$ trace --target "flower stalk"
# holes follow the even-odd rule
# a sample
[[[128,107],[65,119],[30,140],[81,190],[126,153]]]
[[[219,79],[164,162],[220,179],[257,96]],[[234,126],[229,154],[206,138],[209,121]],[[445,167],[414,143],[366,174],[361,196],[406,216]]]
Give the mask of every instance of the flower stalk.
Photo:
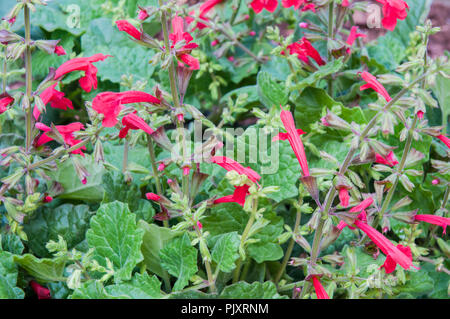
[[[30,11],[28,6],[24,4],[24,13],[25,35],[25,44],[26,46],[25,51],[26,87],[26,99],[28,100],[26,112],[26,151],[29,152],[31,147],[32,141],[32,134],[33,116],[30,101],[31,103],[32,87],[32,75],[31,52],[31,42],[30,38],[31,34],[30,17]]]

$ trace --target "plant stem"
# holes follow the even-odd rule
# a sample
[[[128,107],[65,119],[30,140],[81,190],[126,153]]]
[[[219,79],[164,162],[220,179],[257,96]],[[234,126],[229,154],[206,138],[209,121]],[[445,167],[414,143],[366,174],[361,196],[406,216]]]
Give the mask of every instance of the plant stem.
[[[123,162],[122,173],[125,174],[127,170],[128,164],[128,157],[129,143],[127,139],[125,139],[124,145]]]
[[[26,47],[25,52],[25,57],[26,79],[26,99],[28,99],[28,108],[26,111],[26,152],[29,152],[31,147],[32,141],[32,130],[33,120],[31,106],[32,82],[32,70],[31,57],[30,36],[31,32],[30,23],[30,13],[29,8],[26,4],[24,7],[24,13],[25,35],[25,43]]]
[[[278,283],[285,271],[288,262],[291,256],[295,242],[294,238],[292,237],[289,242],[282,264],[275,278],[275,284],[279,284]],[[293,236],[298,233],[298,229],[300,224],[301,216],[300,206],[301,206],[303,201],[302,198],[299,198],[299,207],[297,210],[296,214],[296,218],[293,232]]]
[[[331,41],[333,38],[333,32],[334,12],[334,0],[331,0],[329,4],[328,13],[328,41]],[[333,98],[333,80],[331,75],[330,75],[327,80],[328,86],[328,95]],[[332,55],[331,51],[327,47],[328,63],[329,63],[332,57]]]
[[[240,247],[244,248],[246,240],[256,218],[257,208],[257,201],[255,198],[253,201],[252,211],[250,217],[248,221],[241,237]],[[240,257],[237,262],[236,268],[233,274],[233,283],[237,282],[239,280],[241,268],[242,266],[242,258]]]
[[[205,267],[208,279],[209,287],[211,292],[214,293],[216,292],[215,281],[214,277],[212,273],[210,262],[207,260],[205,260]],[[202,232],[200,228],[197,223],[194,223],[194,227],[198,238],[202,238]]]
[[[3,93],[6,93],[7,85],[7,61],[6,57],[7,53],[7,47],[5,44],[4,53],[4,61],[3,66],[2,83]]]
[[[155,181],[157,192],[158,196],[162,194],[161,182],[160,181],[158,172],[156,164],[156,158],[154,150],[154,145],[151,139],[151,137],[148,137],[148,148],[153,174]]]
[[[178,109],[181,108],[180,102],[176,80],[177,75],[173,59],[174,58],[170,57],[171,60],[169,64],[169,76],[171,92],[174,105],[174,107]],[[163,32],[164,39],[164,43],[166,50],[166,54],[170,56],[171,55],[170,48],[167,20],[166,12],[162,10],[161,13],[161,21]],[[186,150],[186,137],[184,133],[183,123],[177,120],[177,126],[181,135],[182,140],[182,144],[183,162],[186,158],[187,153]],[[184,196],[187,197],[188,195],[188,188],[189,176],[183,176],[182,181],[182,187]],[[159,7],[163,6],[163,1],[159,0]]]
[[[388,110],[405,94],[415,85],[425,78],[427,76],[438,71],[434,71],[429,73],[425,73],[400,91],[391,101],[387,102],[383,108],[377,112],[369,122],[361,134],[359,140],[357,147],[350,149],[339,171],[340,174],[345,174],[360,144],[367,136],[370,131],[375,125],[379,116],[384,112]],[[315,264],[320,252],[320,243],[322,236],[323,226],[325,222],[324,217],[328,216],[329,211],[337,192],[333,184],[328,191],[324,206],[322,213],[322,217],[320,220],[314,236],[310,262],[311,266]],[[311,285],[311,284],[308,280],[305,284],[305,288],[302,290],[301,297],[303,297],[305,293],[307,293]]]
[[[243,0],[238,0],[238,5],[236,9],[234,10],[229,23],[230,23],[231,26],[233,26],[235,20],[240,9],[240,8],[242,1]]]

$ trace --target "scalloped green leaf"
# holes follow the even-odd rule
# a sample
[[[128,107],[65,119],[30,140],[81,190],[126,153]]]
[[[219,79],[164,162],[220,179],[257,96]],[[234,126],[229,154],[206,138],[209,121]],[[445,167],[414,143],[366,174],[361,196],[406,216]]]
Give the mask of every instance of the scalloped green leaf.
[[[8,252],[4,252],[0,251],[0,299],[23,299],[25,294],[17,285],[18,270],[17,266],[14,262],[12,254]]]
[[[220,298],[227,299],[288,299],[288,297],[278,294],[277,289],[274,283],[269,281],[263,283],[255,282],[251,284],[244,282],[239,282],[229,286],[225,287],[220,296]]]
[[[14,255],[14,262],[18,264],[22,268],[27,271],[29,275],[33,276],[37,281],[42,282],[50,282],[65,281],[66,279],[63,275],[65,267],[67,261],[65,257],[49,258],[42,258],[40,259],[31,254],[25,254],[20,256]]]
[[[259,71],[257,78],[257,90],[261,101],[266,107],[270,108],[273,106],[286,105],[288,98],[288,92],[284,84],[279,83],[268,73],[264,71]]]
[[[98,210],[96,215],[90,221],[90,228],[86,235],[89,247],[95,249],[94,258],[103,266],[107,266],[106,257],[110,260],[114,267],[114,281],[117,283],[131,279],[132,272],[134,268],[139,262],[143,260],[143,256],[140,249],[142,242],[144,231],[136,227],[135,215],[130,212],[127,204],[116,201],[111,203],[102,204]]]
[[[238,250],[240,243],[240,239],[237,232],[231,232],[219,236],[212,250],[211,255],[213,261],[217,263],[217,267],[224,272],[230,272],[236,267],[235,262],[239,257]]]
[[[137,273],[133,277],[131,281],[114,285],[106,286],[105,289],[107,293],[113,296],[119,297],[124,296],[128,297],[132,299],[158,299],[162,297],[160,288],[161,284],[157,277],[155,276],[150,277],[148,274],[142,274]]]

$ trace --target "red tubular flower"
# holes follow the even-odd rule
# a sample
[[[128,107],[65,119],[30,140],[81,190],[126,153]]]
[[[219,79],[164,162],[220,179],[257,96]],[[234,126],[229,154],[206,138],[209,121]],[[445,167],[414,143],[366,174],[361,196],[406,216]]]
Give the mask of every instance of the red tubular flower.
[[[286,48],[289,50],[289,54],[294,55],[292,54],[297,54],[298,59],[299,59],[308,64],[310,64],[309,58],[312,58],[317,64],[321,66],[326,64],[324,60],[323,60],[318,52],[312,45],[309,40],[304,37],[299,41],[291,44]]]
[[[4,113],[7,109],[7,106],[11,105],[14,101],[14,99],[6,93],[0,95],[0,114]]]
[[[382,21],[383,27],[391,31],[395,29],[397,23],[397,19],[404,20],[407,16],[407,9],[409,9],[408,5],[405,1],[401,0],[376,0],[383,5],[382,11],[383,13],[383,17]]]
[[[151,135],[154,131],[143,119],[136,115],[136,111],[127,115],[122,118],[122,124],[125,126],[120,130],[119,134],[119,138],[125,138],[128,133],[129,129],[136,130],[140,129]]]
[[[275,11],[278,5],[278,0],[253,0],[250,4],[250,5],[256,14],[258,14],[264,9],[272,13]]]
[[[131,36],[137,40],[141,40],[142,38],[142,32],[141,32],[138,30],[130,23],[126,20],[120,20],[116,21],[116,24],[119,30],[119,31],[123,31],[127,33]]]
[[[166,166],[162,161],[158,166],[157,170],[160,171],[164,171],[164,170]]]
[[[138,91],[127,91],[123,92],[103,92],[99,94],[93,99],[92,104],[92,108],[99,113],[103,114],[104,118],[101,124],[105,127],[112,127],[118,123],[117,117],[122,109],[122,104],[135,103],[145,102],[153,104],[159,104],[162,102],[155,97],[147,93]]]
[[[35,281],[33,279],[31,282],[30,280],[30,285],[38,297],[38,299],[51,299],[51,297],[50,290],[42,286]]]
[[[310,10],[309,11],[315,12],[314,13],[316,12],[315,8],[315,4],[311,3],[307,3],[309,4],[304,5],[302,9],[301,10],[302,12]]]
[[[384,157],[381,155],[377,153],[375,155],[375,162],[378,163],[386,165],[392,167],[398,164],[399,163],[396,158],[392,150],[386,157]]]
[[[257,181],[261,179],[261,177],[259,174],[249,167],[244,167],[239,163],[235,161],[234,160],[224,156],[214,156],[210,159],[213,163],[217,164],[228,171],[232,171],[233,170],[237,172],[238,174],[242,175],[246,175],[252,182],[257,183]]]
[[[349,203],[349,199],[350,197],[348,191],[349,190],[345,187],[341,187],[339,190],[339,195],[340,203],[343,207],[347,207]]]
[[[199,69],[199,61],[190,55],[189,54],[192,50],[198,47],[198,44],[191,42],[193,39],[191,35],[187,32],[184,32],[184,21],[182,17],[175,16],[172,20],[172,26],[173,32],[169,36],[170,40],[172,41],[171,48],[174,48],[177,43],[182,40],[185,40],[186,45],[176,51],[176,54],[179,59],[188,65],[189,65],[190,69],[195,70]]]
[[[45,196],[44,200],[42,201],[45,203],[49,203],[53,201],[53,197],[51,196]]]
[[[341,5],[344,7],[348,7],[349,5],[349,0],[343,0]]]
[[[450,147],[450,138],[446,137],[447,136],[440,134],[442,135],[438,135],[437,138],[443,142],[449,149]]]
[[[287,133],[280,133],[271,141],[280,140],[284,140],[288,139],[289,142],[298,160],[304,176],[305,177],[310,175],[306,156],[303,144],[298,134],[306,134],[301,129],[296,129],[293,117],[291,112],[287,111],[282,108],[280,116]]]
[[[355,206],[348,211],[351,213],[360,212],[365,211],[373,202],[373,198],[371,197],[369,197],[359,203],[357,206]]]
[[[369,72],[363,71],[365,72],[359,73],[363,79],[363,80],[367,82],[367,84],[361,86],[360,89],[362,91],[370,88],[374,90],[383,96],[387,102],[391,101],[392,99],[386,90],[381,83],[377,81],[376,77],[369,73]]]
[[[313,283],[317,298],[318,299],[330,299],[328,295],[317,276],[312,276]]]
[[[146,20],[149,16],[146,10],[141,9],[138,14],[138,17],[136,17],[140,20]]]
[[[99,53],[90,57],[80,58],[75,58],[65,62],[56,70],[54,80],[59,80],[63,76],[68,73],[75,71],[85,71],[85,76],[79,79],[79,83],[83,90],[90,92],[92,88],[97,89],[97,69],[92,63],[105,60],[108,57],[112,57],[109,55],[104,55]]]
[[[408,256],[401,250],[395,246],[384,236],[375,229],[360,220],[356,219],[354,223],[356,227],[357,227],[367,235],[380,249],[387,257],[390,257],[389,263],[394,262],[399,265],[406,270],[407,270],[412,266],[417,269],[419,269],[412,264],[412,256]],[[390,265],[387,270],[391,269]]]
[[[395,270],[397,263],[394,259],[389,256],[391,255],[387,255],[386,259],[384,263],[380,268],[384,268],[386,273],[387,274],[391,273]],[[412,260],[412,255],[410,247],[406,247],[400,244],[395,247],[402,252],[407,258]]]
[[[249,193],[248,190],[250,187],[249,185],[242,185],[244,186],[239,186],[235,187],[235,191],[232,195],[228,195],[217,199],[212,202],[215,204],[231,202],[234,202],[242,206],[244,206],[246,197]]]
[[[297,10],[299,9],[301,5],[305,3],[305,0],[282,0],[282,5],[284,8],[288,8],[292,6],[293,6],[295,10]]]
[[[159,201],[161,197],[158,195],[154,193],[146,193],[146,197],[148,200]]]
[[[351,30],[346,42],[349,46],[352,46],[358,37],[366,37],[366,34],[360,33],[357,32],[357,26],[352,26]],[[347,49],[347,53],[350,54],[350,49]]]
[[[203,20],[208,21],[208,19],[207,14],[217,5],[223,1],[224,0],[208,0],[203,3],[200,7],[200,11],[199,18]],[[206,25],[200,22],[198,22],[194,28],[191,30],[193,31],[197,28],[201,30],[207,27]],[[194,19],[191,17],[186,17],[186,21],[189,25]],[[188,14],[192,15],[196,12],[192,11]]]
[[[57,125],[56,127],[57,131],[61,134],[63,138],[65,143],[70,146],[76,145],[82,141],[80,140],[76,140],[73,135],[73,133],[84,129],[84,125],[79,122],[75,122],[67,125]],[[45,131],[38,139],[36,143],[36,148],[54,139],[50,137],[45,133],[50,131],[51,129],[47,126],[41,123],[37,123],[36,125],[39,129]],[[74,154],[79,154],[83,156],[85,154],[81,151],[87,149],[83,146],[71,152]]]
[[[450,223],[450,218],[427,214],[423,214],[419,215],[415,215],[415,220],[417,221],[421,221],[432,224],[440,226],[443,228],[443,234],[446,234],[446,228]]]
[[[55,88],[58,83],[54,83],[54,84],[43,91],[40,95],[42,101],[45,105],[49,103],[51,107],[60,109],[65,110],[68,108],[73,109],[72,101],[64,97],[65,93],[59,91],[55,89]],[[36,105],[33,110],[34,119],[38,120],[41,113],[40,112]]]

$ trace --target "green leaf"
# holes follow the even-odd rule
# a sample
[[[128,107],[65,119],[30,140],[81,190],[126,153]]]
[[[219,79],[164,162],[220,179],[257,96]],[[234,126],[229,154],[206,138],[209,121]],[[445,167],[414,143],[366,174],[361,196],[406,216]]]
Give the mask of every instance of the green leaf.
[[[220,235],[215,244],[211,254],[212,260],[217,263],[217,267],[223,272],[231,272],[235,267],[235,261],[239,258],[238,249],[240,244],[240,240],[237,232],[233,232]]]
[[[39,259],[33,255],[29,254],[25,254],[20,256],[14,255],[14,262],[27,271],[29,275],[34,277],[37,281],[42,282],[65,281],[63,274],[65,267],[67,261],[65,257],[49,258],[43,258]]]
[[[196,274],[198,270],[197,263],[197,249],[191,246],[191,243],[187,234],[186,233],[181,237],[172,239],[160,252],[161,265],[172,275],[178,278],[173,288],[174,292],[180,290],[187,286],[191,277]]]
[[[8,252],[4,252],[0,251],[0,299],[24,299],[24,293],[21,288],[16,287],[17,283],[18,270],[17,266],[14,262],[12,254]]]
[[[9,233],[1,235],[0,250],[6,251],[14,254],[21,255],[24,249],[24,246],[19,236],[15,234]]]
[[[225,299],[288,299],[288,296],[282,296],[278,294],[277,289],[274,283],[269,281],[263,283],[255,282],[251,284],[244,282],[239,282],[225,288],[221,293],[220,298]]]
[[[161,264],[159,252],[170,240],[182,234],[182,232],[177,232],[165,227],[160,227],[154,224],[149,224],[141,219],[138,223],[138,228],[144,230],[143,243],[141,249],[142,253],[144,257],[144,262],[148,270],[163,278],[167,276],[167,274],[162,267]]]
[[[47,207],[39,209],[27,222],[24,226],[24,230],[28,238],[28,244],[33,253],[41,257],[52,257],[45,246],[49,240],[58,241],[58,235],[61,235],[67,243],[68,249],[72,249],[85,239],[86,232],[89,227],[89,220],[93,214],[87,205],[80,205],[64,204],[53,209]]]
[[[339,71],[344,65],[343,61],[343,57],[335,60],[331,63],[327,63],[327,64],[318,68],[318,70],[312,73],[307,77],[303,79],[298,83],[290,88],[290,90],[296,90],[301,91],[308,86],[312,86],[320,80],[330,75]]]
[[[258,93],[261,101],[266,107],[270,108],[273,106],[286,105],[288,98],[288,92],[283,84],[277,83],[273,77],[268,73],[264,71],[259,71],[257,78],[257,83]]]
[[[177,292],[173,292],[169,295],[169,299],[215,299],[218,297],[215,295],[211,294],[207,294],[199,291],[193,290],[186,290],[188,291]]]
[[[103,80],[108,80],[115,83],[120,83],[123,75],[127,76],[132,75],[135,80],[147,81],[153,73],[154,68],[149,62],[152,57],[152,51],[133,42],[125,32],[120,32],[110,19],[104,18],[100,18],[91,21],[86,33],[81,38],[81,44],[85,51],[85,56],[89,56],[100,52],[104,54],[108,54],[114,56],[96,64],[98,71],[98,76]]]
[[[249,218],[247,213],[238,204],[232,203],[224,203],[211,208],[211,213],[207,217],[202,220],[203,225],[205,230],[210,232],[212,236],[236,231],[240,234],[242,233]]]
[[[103,266],[107,266],[106,257],[110,260],[114,267],[114,278],[115,282],[125,281],[131,279],[131,275],[134,268],[143,258],[140,248],[144,232],[136,227],[135,216],[129,210],[127,205],[118,201],[106,204],[102,204],[94,217],[90,221],[90,228],[86,235],[87,240],[90,248],[95,248],[94,258]]]
[[[69,296],[69,299],[122,299],[125,297],[119,297],[113,296],[107,293],[104,287],[101,282],[97,281],[89,281],[84,283],[83,283],[81,287],[76,289],[73,294]]]
[[[436,77],[436,84],[433,88],[434,93],[437,97],[442,114],[443,124],[445,123],[449,124],[448,118],[450,114],[450,93],[448,89],[450,86],[450,79],[446,78],[439,74]],[[445,134],[445,131],[449,128],[445,126],[443,130]]]
[[[113,296],[119,297],[124,296],[128,297],[132,299],[158,299],[162,297],[160,289],[161,284],[155,275],[151,277],[147,274],[142,274],[136,273],[130,282],[122,283],[105,287],[107,293]]]
[[[418,271],[411,271],[407,272],[407,279],[405,284],[401,286],[396,286],[393,290],[397,293],[407,293],[412,295],[417,298],[422,297],[433,291],[435,283],[432,278],[428,275],[427,271],[421,269]]]
[[[82,184],[76,173],[71,160],[67,160],[62,163],[57,163],[57,170],[46,173],[51,177],[52,181],[58,182],[62,185],[64,192],[58,196],[61,198],[74,199],[96,202],[101,201],[104,192],[101,181],[102,181],[102,177],[105,171],[101,165],[96,164],[91,155],[87,154],[83,157],[78,156],[77,158],[90,174],[87,178],[87,184]]]

